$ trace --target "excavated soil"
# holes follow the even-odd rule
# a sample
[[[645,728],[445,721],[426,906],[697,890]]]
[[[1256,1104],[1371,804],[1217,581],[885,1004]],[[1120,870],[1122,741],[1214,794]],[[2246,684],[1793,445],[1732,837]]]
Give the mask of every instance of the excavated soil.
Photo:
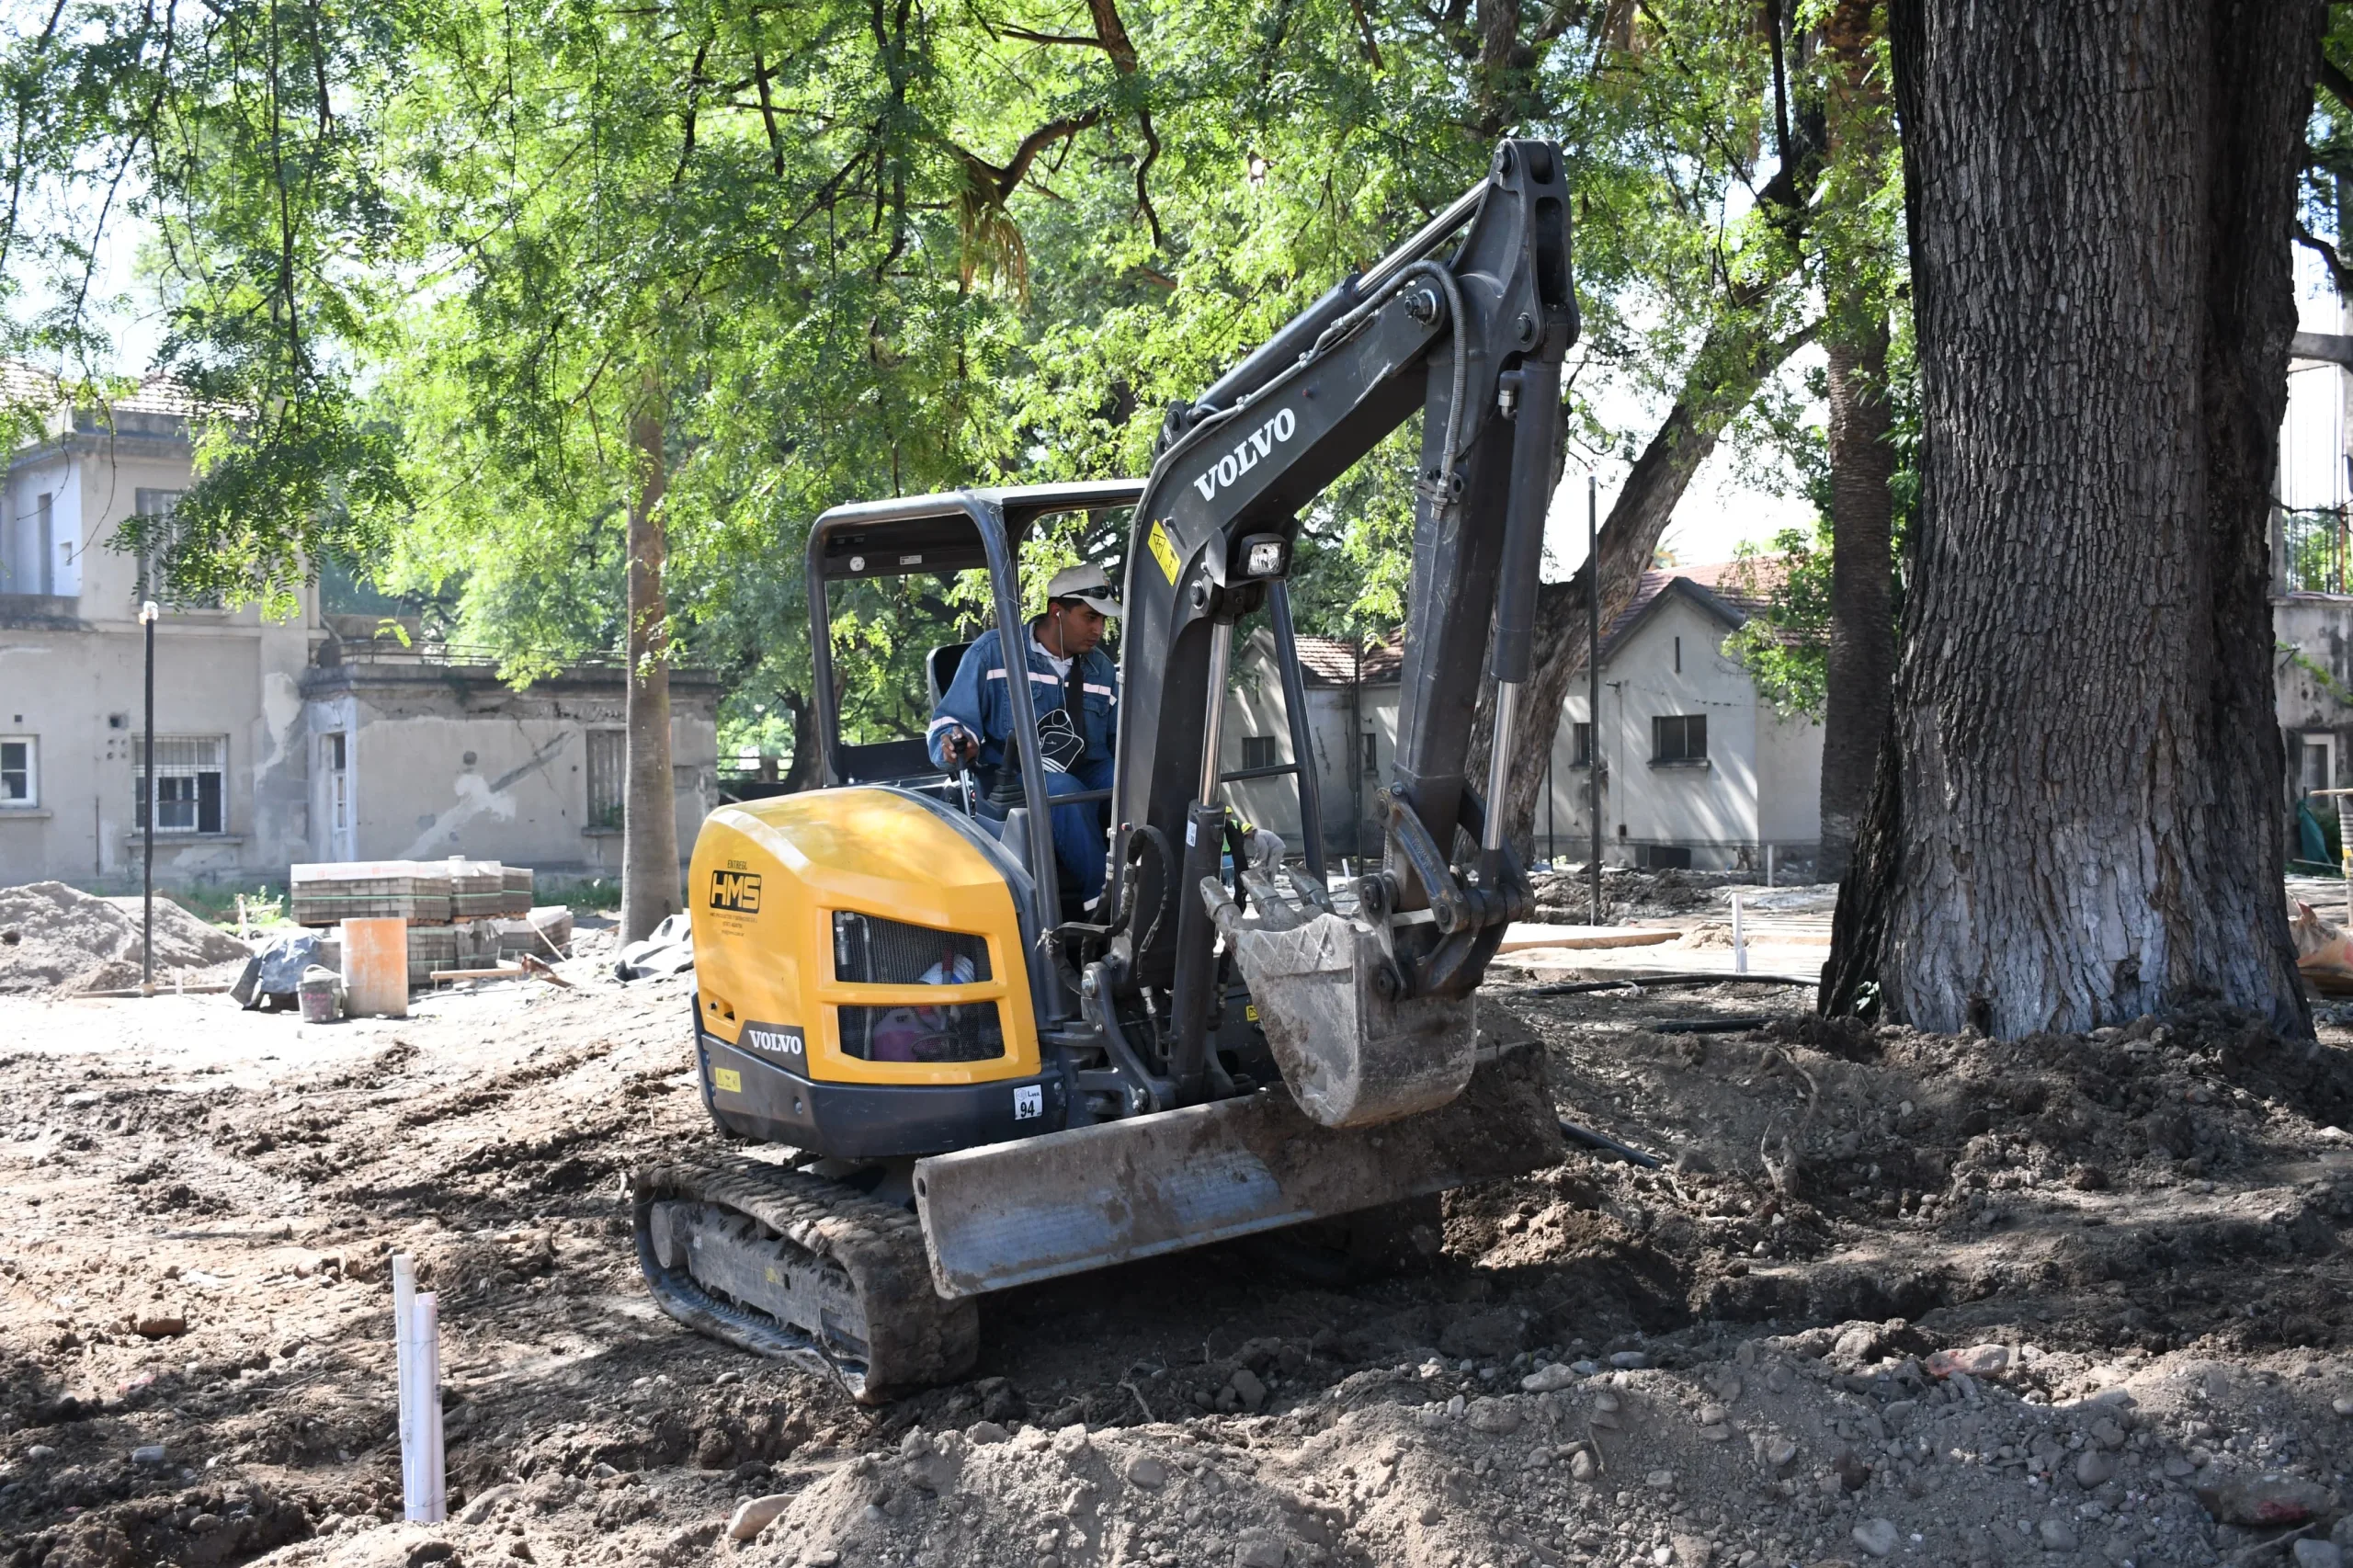
[[[973,1377],[880,1410],[858,1407],[825,1380],[696,1339],[644,1301],[616,1198],[622,1171],[651,1156],[717,1147],[689,1074],[687,979],[616,984],[591,953],[564,967],[578,989],[494,987],[426,1002],[414,1018],[313,1027],[205,997],[0,1003],[0,1568],[145,1568],[145,1564],[744,1563],[749,1568],[1607,1564],[2188,1563],[2285,1560],[2274,1517],[2308,1509],[2307,1557],[2328,1540],[2353,1440],[2344,1233],[2353,1205],[2353,1037],[2328,1016],[2320,1045],[2285,1041],[2223,1012],[2006,1043],[1816,1024],[1799,991],[1753,986],[1572,997],[1496,990],[1487,1025],[1542,1040],[1564,1116],[1665,1162],[1648,1170],[1583,1145],[1532,1178],[1451,1196],[1426,1229],[1423,1267],[1358,1279],[1280,1242],[1222,1247],[988,1299]],[[398,1525],[388,1258],[409,1251],[441,1300],[452,1521]]]
[[[144,912],[139,898],[108,898],[86,893],[62,882],[48,881],[0,888],[0,993],[79,994],[138,986],[142,981]],[[160,894],[153,900],[154,972],[159,984],[233,979],[253,950],[248,945]]]

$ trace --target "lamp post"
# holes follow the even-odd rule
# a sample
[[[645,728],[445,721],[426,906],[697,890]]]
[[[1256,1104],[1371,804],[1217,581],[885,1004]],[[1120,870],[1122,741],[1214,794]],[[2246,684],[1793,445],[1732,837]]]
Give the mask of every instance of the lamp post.
[[[1601,874],[1603,792],[1601,735],[1599,718],[1600,588],[1597,552],[1597,475],[1588,472],[1588,553],[1586,561],[1588,578],[1588,699],[1589,733],[1588,780],[1590,788],[1589,917],[1594,926],[1601,925]]]
[[[144,632],[144,733],[141,785],[144,812],[144,831],[142,841],[142,994],[154,994],[153,950],[153,866],[156,819],[154,685],[155,627],[161,612],[153,599],[142,604],[139,618]]]

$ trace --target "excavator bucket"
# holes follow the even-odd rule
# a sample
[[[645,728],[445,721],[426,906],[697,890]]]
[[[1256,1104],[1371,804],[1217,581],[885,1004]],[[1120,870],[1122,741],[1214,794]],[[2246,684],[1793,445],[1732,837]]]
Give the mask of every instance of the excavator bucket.
[[[1318,1125],[1333,1128],[1364,1128],[1446,1105],[1461,1093],[1472,1070],[1476,1038],[1474,1005],[1471,998],[1395,998],[1389,957],[1370,925],[1323,912],[1290,929],[1236,925],[1225,937],[1257,1011],[1260,1027],[1299,1108]]]
[[[915,1165],[914,1186],[937,1290],[952,1300],[1405,1200],[1471,1183],[1504,1178],[1559,1163],[1564,1148],[1538,1046],[1484,1051],[1460,1096],[1443,1107],[1370,1128],[1328,1129],[1307,1119],[1287,1095],[1271,1088],[1230,1099],[927,1158]]]

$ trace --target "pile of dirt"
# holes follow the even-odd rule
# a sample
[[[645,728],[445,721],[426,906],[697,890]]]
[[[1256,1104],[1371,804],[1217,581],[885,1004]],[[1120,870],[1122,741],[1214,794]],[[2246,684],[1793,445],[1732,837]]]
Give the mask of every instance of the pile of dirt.
[[[80,994],[138,985],[142,973],[142,914],[137,906],[84,892],[56,881],[0,888],[0,994]],[[155,970],[160,977],[176,970],[200,970],[243,962],[251,953],[246,944],[161,895],[154,902]]]
[[[1998,1041],[1814,1020],[1809,988],[1745,985],[1571,996],[1487,989],[1482,1025],[1543,1041],[1561,1114],[1665,1159],[1646,1169],[1579,1147],[1535,1176],[1448,1196],[1419,1267],[1359,1269],[1276,1235],[998,1293],[983,1301],[981,1359],[967,1381],[866,1410],[824,1376],[734,1353],[660,1317],[645,1300],[616,1187],[633,1165],[716,1151],[687,1038],[688,978],[615,983],[608,952],[565,964],[574,991],[518,987],[422,1000],[412,1017],[295,1031],[214,999],[0,1004],[0,1020],[119,1013],[123,1028],[59,1031],[73,1049],[0,1057],[12,1092],[0,1136],[0,1568],[409,1568],[425,1562],[847,1568],[1812,1568],[1824,1563],[2154,1568],[2249,1562],[2295,1508],[2311,1509],[2316,1550],[2353,1489],[2353,1037],[2328,1013],[2317,1045],[2217,1007],[2078,1035]],[[452,1521],[402,1526],[391,1392],[389,1257],[410,1253],[440,1301]]]

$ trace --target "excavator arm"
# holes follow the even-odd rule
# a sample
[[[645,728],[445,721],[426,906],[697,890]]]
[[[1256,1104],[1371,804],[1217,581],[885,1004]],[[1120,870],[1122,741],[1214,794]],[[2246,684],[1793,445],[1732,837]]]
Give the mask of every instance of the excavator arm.
[[[1560,454],[1562,361],[1577,331],[1563,159],[1550,142],[1502,142],[1486,178],[1395,252],[1324,296],[1192,403],[1173,409],[1133,521],[1121,647],[1123,705],[1114,795],[1116,896],[1128,917],[1100,947],[1085,989],[1098,1017],[1141,988],[1165,1002],[1162,1057],[1176,1104],[1205,1098],[1222,993],[1218,938],[1239,963],[1294,1096],[1326,1126],[1361,1126],[1449,1102],[1469,1076],[1472,1035],[1469,1000],[1510,920],[1527,915],[1529,889],[1493,813],[1525,679],[1547,506]],[[1301,518],[1323,491],[1418,410],[1424,417],[1394,772],[1377,801],[1385,841],[1381,867],[1360,879],[1354,917],[1319,907],[1320,889],[1279,895],[1270,865],[1256,868],[1249,910],[1224,897],[1219,874],[1228,838],[1220,787],[1222,717],[1233,630],[1289,573]],[[1483,670],[1496,680],[1491,775],[1478,789],[1465,774]],[[1434,254],[1468,223],[1450,260]]]

